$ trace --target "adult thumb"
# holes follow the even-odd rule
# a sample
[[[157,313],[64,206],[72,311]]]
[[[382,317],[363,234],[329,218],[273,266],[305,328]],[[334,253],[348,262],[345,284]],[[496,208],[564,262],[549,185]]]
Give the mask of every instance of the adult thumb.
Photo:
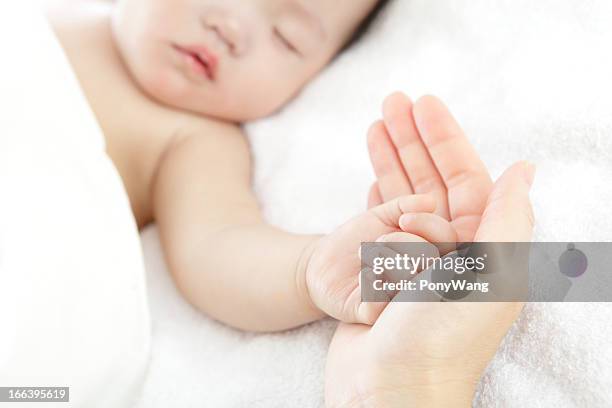
[[[534,224],[534,217],[529,194],[535,175],[535,166],[527,162],[519,162],[508,168],[496,183],[490,195],[479,227],[475,236],[475,242],[531,242]]]

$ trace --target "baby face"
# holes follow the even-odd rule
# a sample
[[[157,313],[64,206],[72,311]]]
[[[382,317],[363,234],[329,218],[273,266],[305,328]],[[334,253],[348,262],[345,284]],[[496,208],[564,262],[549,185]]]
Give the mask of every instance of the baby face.
[[[176,108],[231,121],[241,122],[265,116],[275,111],[288,101],[333,58],[376,4],[375,0],[118,0],[112,21],[113,31],[118,48],[133,78],[146,93],[163,103]]]

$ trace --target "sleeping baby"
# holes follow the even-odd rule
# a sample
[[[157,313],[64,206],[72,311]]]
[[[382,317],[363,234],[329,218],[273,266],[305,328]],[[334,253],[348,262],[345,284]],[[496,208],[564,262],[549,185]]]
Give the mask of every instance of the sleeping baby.
[[[238,328],[256,331],[283,330],[329,315],[346,322],[374,323],[385,303],[361,303],[359,283],[359,245],[414,228],[422,239],[454,243],[455,233],[430,195],[411,194],[387,199],[352,219],[327,236],[295,235],[266,224],[251,188],[251,159],[241,124],[271,114],[283,106],[359,34],[386,2],[374,0],[119,0],[115,2],[82,0],[49,11],[49,17],[105,135],[108,153],[121,175],[139,228],[153,221],[158,225],[165,258],[177,287],[190,303],[212,317]],[[408,214],[430,214],[425,224]],[[385,167],[386,159],[380,158],[374,166]]]

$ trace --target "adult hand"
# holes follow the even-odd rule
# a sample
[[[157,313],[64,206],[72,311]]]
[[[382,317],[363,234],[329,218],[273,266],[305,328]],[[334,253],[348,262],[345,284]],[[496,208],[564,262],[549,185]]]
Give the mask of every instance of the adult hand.
[[[390,302],[373,326],[340,323],[330,346],[326,371],[326,404],[333,407],[343,406],[402,407],[412,406],[443,407],[471,406],[474,390],[484,370],[495,353],[501,341],[522,309],[522,303],[412,303]],[[488,200],[482,221],[476,232],[476,240],[485,242],[530,241],[532,232],[533,222],[528,194],[533,176],[533,167],[524,163],[517,163],[500,178]]]
[[[330,346],[326,371],[326,402],[328,406],[429,406],[470,406],[477,383],[504,336],[522,309],[522,303],[409,303],[391,302],[383,311],[374,325],[340,324]],[[378,179],[373,191],[371,204],[394,196],[393,184],[403,191],[428,191],[436,194],[441,205],[447,200],[448,215],[465,241],[496,242],[515,242],[530,241],[534,224],[529,195],[535,168],[525,162],[518,163],[507,170],[494,186],[489,184],[487,172],[450,114],[437,99],[429,97],[416,103],[420,110],[414,117],[427,117],[430,126],[422,125],[423,129],[435,128],[435,144],[414,140],[397,149],[388,137],[384,145],[372,146],[373,139],[387,135],[373,128],[369,140]],[[427,183],[418,181],[427,180],[405,172],[405,166],[423,175],[440,170],[438,179],[434,174]],[[385,165],[386,156],[395,153],[395,162]],[[453,148],[461,151],[454,161],[450,160]],[[416,157],[414,150],[428,155],[427,159]],[[404,156],[413,158],[404,165],[401,161],[402,151]]]
[[[377,179],[371,189],[368,205],[374,206],[400,196],[416,193],[433,195],[437,202],[436,213],[450,221],[456,231],[459,242],[471,242],[477,229],[493,184],[485,166],[456,121],[442,102],[433,96],[422,97],[413,105],[409,98],[399,92],[387,97],[383,105],[383,120],[376,122],[370,129],[368,136],[368,145],[373,166]]]

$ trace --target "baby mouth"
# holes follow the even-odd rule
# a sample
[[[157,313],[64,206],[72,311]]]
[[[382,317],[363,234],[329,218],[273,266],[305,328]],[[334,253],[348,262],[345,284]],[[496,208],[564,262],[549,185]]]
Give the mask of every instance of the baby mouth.
[[[197,74],[205,77],[210,80],[215,80],[218,62],[218,58],[206,48],[202,46],[181,46],[174,44],[173,48],[181,54],[187,63],[188,67],[192,69]]]

